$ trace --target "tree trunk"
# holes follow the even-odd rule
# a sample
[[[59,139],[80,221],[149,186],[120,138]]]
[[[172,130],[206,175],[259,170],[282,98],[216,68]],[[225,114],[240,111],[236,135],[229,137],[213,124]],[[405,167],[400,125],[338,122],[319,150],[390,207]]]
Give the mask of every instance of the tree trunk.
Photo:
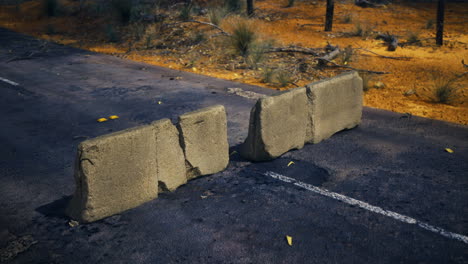
[[[253,1],[255,0],[247,0],[247,14],[248,16],[252,16],[254,13],[254,6]]]
[[[332,0],[327,0],[326,15],[325,27],[325,31],[332,31],[333,16],[334,10],[334,1]]]
[[[443,40],[444,22],[444,18],[445,4],[445,0],[440,0],[438,1],[437,18],[437,25],[436,40],[436,44],[440,46],[443,45]]]

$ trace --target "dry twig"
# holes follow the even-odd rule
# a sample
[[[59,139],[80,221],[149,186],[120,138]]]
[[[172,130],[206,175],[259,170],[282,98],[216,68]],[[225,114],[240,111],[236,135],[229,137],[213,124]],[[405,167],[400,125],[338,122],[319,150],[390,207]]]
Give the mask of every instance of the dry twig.
[[[371,53],[379,57],[386,58],[386,59],[403,60],[410,60],[413,58],[411,57],[395,57],[382,55],[366,49],[362,48],[357,48],[354,50],[363,50],[363,51]]]
[[[354,70],[360,72],[365,72],[373,74],[390,74],[390,72],[386,72],[374,71],[363,69],[356,68],[346,65],[341,65],[329,60],[326,60],[322,58],[322,60],[326,61],[331,64],[335,67],[346,68]]]
[[[319,52],[315,49],[298,47],[291,46],[293,47],[278,47],[272,48],[266,51],[267,52],[293,52],[306,54],[315,56],[319,56]]]
[[[187,20],[189,21],[184,21],[168,24],[165,25],[167,26],[171,26],[184,23],[196,23],[206,25],[213,27],[218,30],[224,35],[228,36],[232,36],[229,33],[224,31],[223,29],[216,25],[208,22],[206,22],[195,20]]]

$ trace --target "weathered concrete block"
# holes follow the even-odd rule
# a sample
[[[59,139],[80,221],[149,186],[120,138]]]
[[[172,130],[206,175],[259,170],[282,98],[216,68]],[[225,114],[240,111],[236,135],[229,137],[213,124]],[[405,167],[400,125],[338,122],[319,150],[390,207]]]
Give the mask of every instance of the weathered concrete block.
[[[157,174],[155,130],[153,125],[147,125],[130,129],[102,136],[82,142],[78,148],[75,167],[75,174],[76,190],[67,210],[67,214],[72,218],[82,222],[90,222],[98,220],[140,205],[157,197],[158,193],[158,183]]]
[[[169,119],[163,119],[152,123],[155,130],[155,136],[157,175],[158,180],[159,192],[169,191],[173,191],[178,187],[186,183],[187,181],[184,154],[179,142],[179,133],[176,127],[171,122]]]
[[[185,155],[188,179],[203,175],[213,174],[223,170],[227,167],[229,160],[229,147],[227,137],[227,121],[225,109],[223,105],[217,105],[181,115],[179,118],[178,127],[181,137],[180,136],[181,145],[184,151]]]
[[[299,88],[258,100],[256,104],[251,110],[248,136],[241,148],[241,155],[248,159],[256,161],[270,160],[280,156],[291,149],[299,149],[303,147],[305,140],[307,109],[307,97],[305,88]]]
[[[308,103],[307,118],[306,143],[317,143],[332,136],[334,134],[339,131],[352,128],[356,126],[361,122],[363,102],[363,94],[362,81],[357,72],[350,72],[339,75],[335,77],[310,84],[306,86],[307,90]]]

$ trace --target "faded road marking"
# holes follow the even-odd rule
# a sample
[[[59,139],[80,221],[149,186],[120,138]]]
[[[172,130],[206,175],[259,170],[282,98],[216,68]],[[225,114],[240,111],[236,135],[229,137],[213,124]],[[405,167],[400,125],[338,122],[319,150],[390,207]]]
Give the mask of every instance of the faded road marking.
[[[14,86],[18,86],[19,84],[10,80],[0,77],[0,80]]]
[[[345,203],[350,205],[357,206],[366,210],[383,215],[384,215],[404,223],[411,224],[415,224],[421,228],[435,233],[451,239],[458,240],[468,245],[468,237],[463,235],[447,231],[441,228],[427,224],[416,219],[377,207],[361,201],[336,193],[305,183],[301,182],[289,177],[273,172],[269,171],[264,174],[265,175],[284,182],[289,183],[313,192]]]

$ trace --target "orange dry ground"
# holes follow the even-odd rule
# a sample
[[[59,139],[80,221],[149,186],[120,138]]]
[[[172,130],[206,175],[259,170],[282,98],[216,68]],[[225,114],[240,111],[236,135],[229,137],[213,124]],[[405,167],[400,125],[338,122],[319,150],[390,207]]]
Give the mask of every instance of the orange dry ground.
[[[435,20],[436,4],[415,4],[411,5],[393,4],[379,8],[360,8],[351,3],[342,4],[338,1],[335,5],[335,16],[333,32],[323,32],[325,10],[324,1],[314,2],[297,2],[293,8],[284,8],[286,1],[272,0],[256,1],[257,17],[250,19],[265,39],[275,39],[275,46],[286,46],[291,45],[314,48],[323,48],[328,42],[343,48],[350,45],[354,48],[363,48],[385,56],[402,57],[411,57],[411,60],[395,60],[379,57],[359,49],[349,65],[356,68],[390,72],[390,74],[380,75],[369,83],[380,81],[386,85],[381,89],[370,89],[365,95],[365,105],[378,108],[468,125],[468,104],[467,75],[453,83],[457,90],[456,98],[450,105],[432,102],[431,98],[435,75],[450,79],[468,70],[461,63],[462,58],[468,64],[468,39],[466,23],[468,22],[468,3],[448,3],[446,9],[445,44],[442,48],[434,44],[435,29],[426,29],[427,20]],[[91,20],[78,16],[57,17],[49,18],[41,15],[40,0],[25,2],[18,8],[12,6],[0,7],[0,26],[46,39],[98,52],[124,56],[129,59],[176,69],[195,72],[206,75],[273,88],[273,87],[260,82],[259,71],[237,68],[220,67],[218,60],[208,57],[196,58],[200,61],[196,65],[187,67],[187,57],[175,55],[161,55],[161,53],[148,51],[136,51],[128,52],[128,37],[117,44],[104,43],[102,30],[97,32],[96,27],[106,21],[95,19]],[[357,23],[375,32],[389,32],[398,36],[403,43],[410,32],[418,33],[423,45],[411,45],[399,48],[394,52],[388,52],[382,42],[371,37],[348,36],[355,30]],[[191,28],[217,33],[212,28],[196,24],[185,24],[184,31]],[[223,21],[221,27],[228,31],[232,23],[240,18],[230,17]],[[318,78],[332,76],[337,73],[337,69],[331,69],[317,73]],[[52,25],[57,33],[52,35],[46,34],[48,25]],[[78,3],[63,0],[62,5],[71,6]],[[352,22],[344,23],[344,17],[352,17]],[[302,85],[307,84],[308,80],[301,80],[296,83]],[[412,89],[416,94],[403,95]],[[195,19],[207,21],[203,16]],[[190,54],[190,49],[183,52]]]

